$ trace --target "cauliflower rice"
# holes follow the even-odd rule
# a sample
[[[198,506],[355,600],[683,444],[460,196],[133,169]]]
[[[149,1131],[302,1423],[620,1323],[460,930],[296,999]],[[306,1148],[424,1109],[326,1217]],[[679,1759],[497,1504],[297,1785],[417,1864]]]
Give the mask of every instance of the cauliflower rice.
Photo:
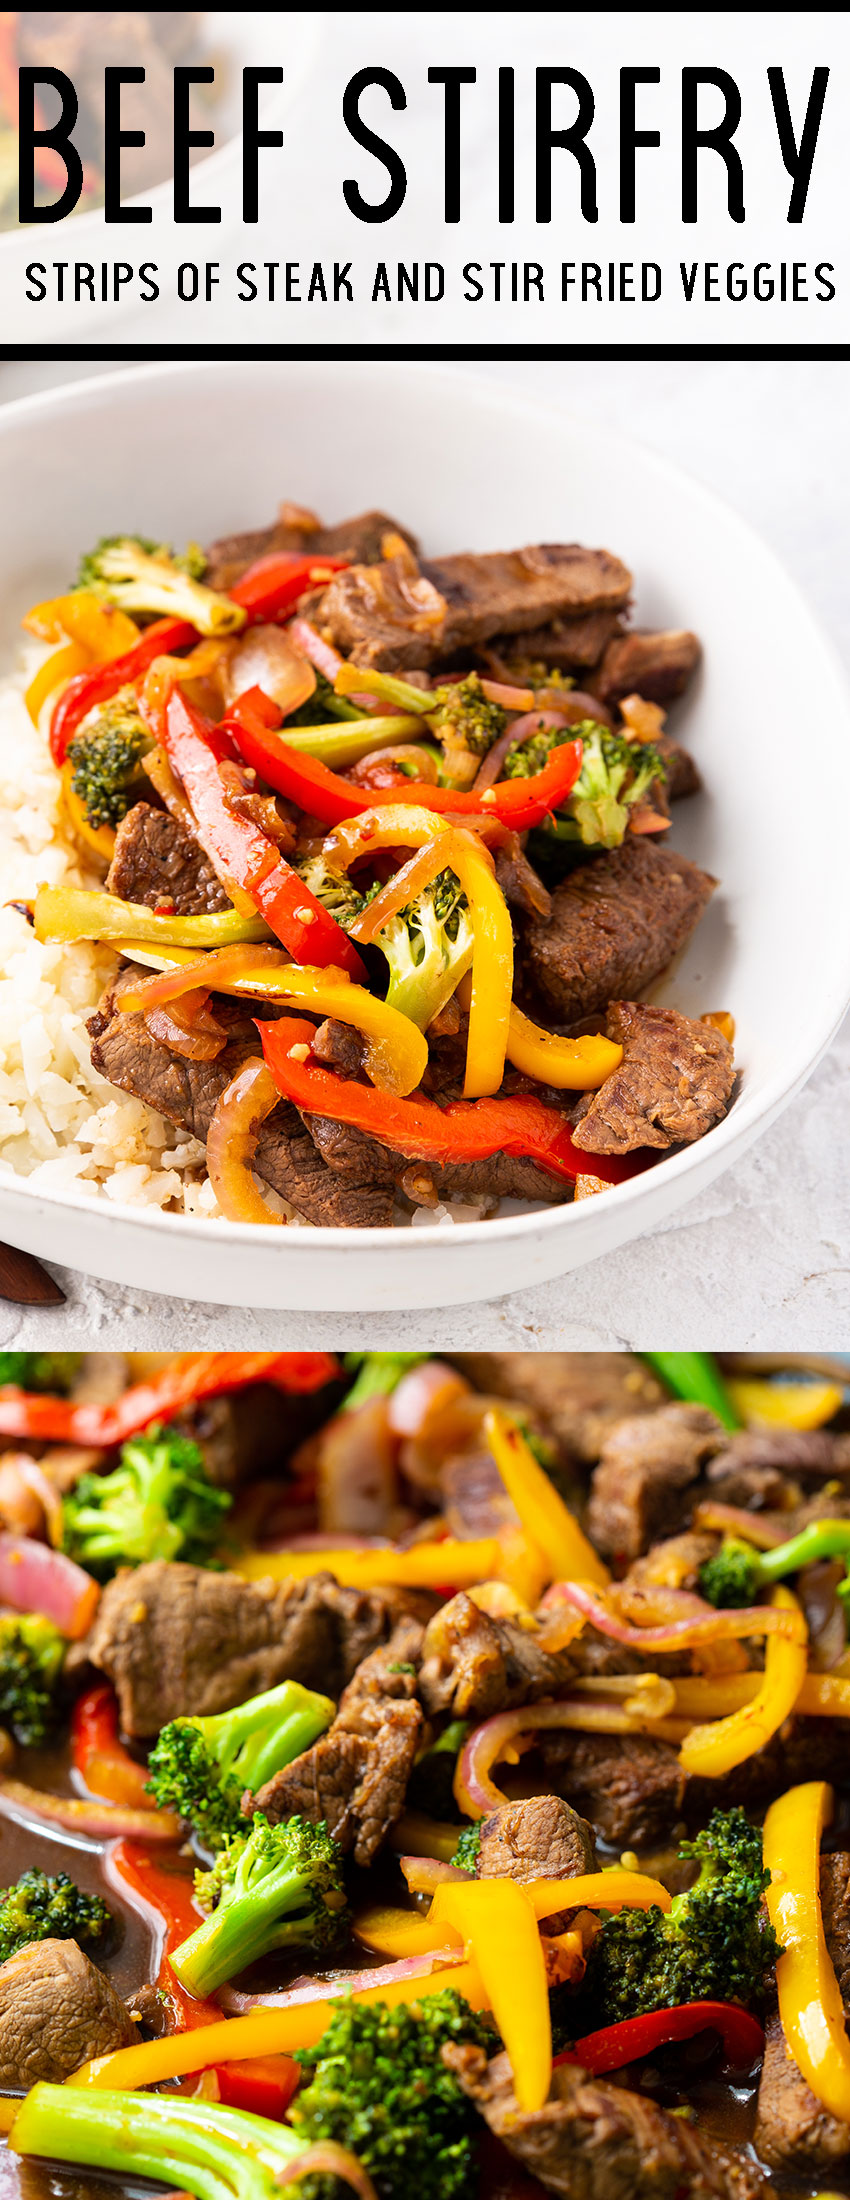
[[[86,1022],[119,964],[111,950],[97,945],[41,945],[21,912],[5,905],[0,911],[0,1165],[3,1174],[25,1176],[42,1192],[74,1192],[119,1203],[214,1217],[220,1211],[205,1172],[203,1144],[180,1135],[162,1116],[139,1100],[118,1093],[92,1066]],[[22,696],[27,674],[0,684],[0,871],[4,901],[32,899],[40,883],[96,886],[102,882],[80,861],[80,851],[66,829],[59,778],[42,734],[32,725]]]
[[[50,1195],[74,1193],[123,1205],[205,1217],[221,1216],[215,1194],[206,1174],[204,1144],[182,1134],[146,1103],[118,1091],[92,1066],[87,1021],[120,964],[111,949],[89,943],[41,945],[13,901],[32,900],[40,883],[96,887],[103,881],[86,866],[66,823],[60,780],[42,732],[31,724],[23,692],[34,668],[31,663],[19,677],[0,682],[0,871],[5,906],[0,906],[0,1174],[25,1178]],[[488,1208],[454,1202],[415,1211],[405,1222],[447,1225],[483,1217]],[[261,1187],[272,1212],[308,1228],[268,1186]]]

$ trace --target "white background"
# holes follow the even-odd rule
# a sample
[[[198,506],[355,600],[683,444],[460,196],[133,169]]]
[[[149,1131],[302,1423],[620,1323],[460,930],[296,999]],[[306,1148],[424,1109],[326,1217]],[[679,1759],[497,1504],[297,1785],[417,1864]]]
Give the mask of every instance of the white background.
[[[659,1348],[838,1347],[845,1342],[850,1301],[850,1173],[846,1167],[850,1023],[802,1094],[744,1161],[655,1234],[548,1287],[474,1307],[394,1316],[285,1315],[184,1304],[61,1273],[69,1304],[57,1313],[30,1313],[0,1305],[0,1341],[4,1346],[189,1347],[420,1345],[466,1348],[526,1345],[543,1349],[652,1343]],[[847,367],[832,363],[502,363],[475,368],[571,405],[578,416],[627,430],[710,483],[766,535],[806,592],[850,668],[847,483],[850,473],[850,412]],[[61,379],[70,369],[32,364],[0,367],[0,402]],[[829,803],[830,789],[813,785],[807,770],[807,726],[798,729],[801,799]],[[776,852],[794,893],[794,838]],[[507,1274],[494,1285],[509,1293]]]
[[[236,145],[202,187],[203,166],[194,173],[193,202],[221,205],[221,223],[175,227],[170,190],[155,196],[151,226],[105,225],[100,217],[73,217],[0,243],[0,313],[6,341],[435,342],[846,342],[850,336],[850,150],[847,121],[850,80],[850,21],[845,11],[407,11],[289,15],[274,11],[208,15],[211,43],[230,53],[227,113],[244,57],[284,67],[285,85],[268,96],[284,134],[283,148],[260,153],[260,218],[256,228],[241,228],[241,162]],[[698,155],[699,221],[692,227],[681,220],[682,66],[724,68],[741,89],[742,116],[735,140],[744,168],[745,222],[728,217],[725,167],[712,150]],[[571,66],[590,81],[596,105],[589,139],[598,175],[598,221],[581,218],[577,162],[564,150],[552,153],[552,220],[536,224],[534,119],[536,66]],[[157,262],[164,286],[156,302],[123,304],[26,302],[25,262],[75,258]],[[374,203],[386,196],[387,171],[351,139],[342,120],[342,92],[355,71],[376,65],[394,71],[404,86],[408,107],[394,115],[386,92],[375,86],[363,97],[363,119],[401,154],[409,176],[405,205],[389,223],[365,224],[348,211],[341,185],[351,177]],[[831,71],[805,216],[799,226],[786,223],[791,182],[783,166],[767,78],[768,64],[783,67],[798,142],[816,65]],[[242,259],[299,262],[305,291],[312,263],[354,262],[353,304],[237,302],[235,269]],[[662,298],[654,305],[559,302],[561,262],[643,260],[662,265]],[[661,148],[636,153],[636,223],[619,224],[619,69],[652,65],[661,69],[660,84],[637,89],[637,126],[660,130]],[[478,81],[461,90],[462,195],[460,223],[445,225],[443,192],[443,88],[427,84],[429,66],[474,65]],[[466,261],[543,261],[544,303],[462,303],[461,271]],[[753,265],[832,261],[839,286],[831,304],[804,302],[757,302],[752,295]],[[516,215],[512,225],[499,224],[497,197],[497,86],[499,65],[514,66],[516,100]],[[392,269],[431,259],[446,266],[446,296],[440,303],[371,302],[374,269],[381,259]],[[178,302],[177,265],[218,261],[220,277],[210,301]],[[678,270],[680,260],[718,263],[720,300],[707,303],[701,280],[688,307]],[[552,123],[567,127],[576,113],[576,94],[564,85],[553,92]],[[724,111],[721,91],[706,85],[700,92],[699,120],[710,129]],[[743,262],[749,294],[735,304],[725,294],[725,268]],[[144,88],[123,94],[125,126],[145,126]]]

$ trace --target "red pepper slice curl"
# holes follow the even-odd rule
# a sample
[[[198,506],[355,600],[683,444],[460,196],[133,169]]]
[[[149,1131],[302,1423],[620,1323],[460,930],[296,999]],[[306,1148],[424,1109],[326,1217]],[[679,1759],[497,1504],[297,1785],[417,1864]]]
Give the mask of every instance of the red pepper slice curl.
[[[169,2014],[181,2032],[221,2020],[221,2010],[215,2001],[195,1999],[179,1985],[170,1967],[169,1956],[199,1926],[200,1913],[194,1899],[192,1874],[174,1848],[165,1855],[140,1841],[121,1839],[110,1848],[106,1860],[106,1876],[127,1898],[134,1909],[140,1910],[159,1927],[163,1937],[157,1983]]]
[[[269,553],[255,561],[226,593],[247,612],[249,621],[271,622],[290,615],[299,598],[313,588],[321,586],[350,563],[348,559],[336,556],[322,556],[317,551],[307,555],[290,552]]]
[[[269,1024],[255,1019],[266,1062],[281,1094],[309,1114],[314,1112],[359,1128],[412,1159],[434,1160],[440,1164],[487,1159],[499,1151],[531,1157],[559,1181],[572,1182],[587,1169],[586,1157],[574,1145],[562,1115],[532,1096],[499,1096],[441,1106],[420,1096],[401,1099],[340,1077],[308,1058],[298,1059],[291,1049],[311,1045],[316,1029],[304,1021],[285,1018]],[[646,1165],[645,1159],[593,1156],[608,1183],[620,1183]]]
[[[168,1421],[192,1402],[230,1393],[260,1382],[270,1383],[289,1396],[311,1393],[332,1380],[340,1372],[334,1355],[325,1352],[269,1353],[217,1353],[181,1355],[147,1382],[130,1387],[113,1405],[81,1404],[42,1394],[28,1394],[11,1386],[0,1389],[0,1433],[105,1449],[118,1445],[156,1420]]]
[[[317,759],[297,750],[276,734],[282,717],[272,700],[256,685],[236,699],[222,725],[248,764],[276,791],[297,802],[305,812],[332,826],[367,809],[395,803],[411,803],[434,811],[484,822],[495,818],[518,832],[538,824],[568,799],[581,768],[582,746],[580,739],[555,747],[542,771],[525,780],[502,780],[479,795],[412,779],[386,788],[362,788],[334,772]]]
[[[49,740],[53,762],[61,766],[77,727],[92,708],[110,699],[123,686],[137,682],[157,656],[170,654],[198,639],[197,629],[187,621],[164,617],[147,628],[138,643],[123,656],[95,666],[74,676],[63,688],[52,713]]]
[[[137,1808],[156,1808],[147,1788],[148,1777],[147,1768],[131,1757],[121,1742],[117,1698],[109,1682],[97,1682],[78,1698],[72,1715],[71,1742],[73,1765],[91,1793],[112,1802]]]
[[[554,2057],[553,2068],[563,2063],[576,2063],[596,2076],[622,2068],[668,2044],[685,2041],[708,2029],[719,2033],[727,2066],[738,2073],[748,2071],[761,2059],[764,2049],[764,2029],[755,2017],[737,2004],[705,2000],[640,2015],[594,2032],[576,2041],[572,2049]]]
[[[173,688],[164,711],[163,739],[169,762],[183,785],[197,823],[199,836],[226,882],[247,895],[296,962],[312,966],[334,965],[345,970],[356,982],[366,982],[365,968],[352,942],[285,859],[276,843],[230,805],[219,759],[221,729],[212,727],[178,687]]]

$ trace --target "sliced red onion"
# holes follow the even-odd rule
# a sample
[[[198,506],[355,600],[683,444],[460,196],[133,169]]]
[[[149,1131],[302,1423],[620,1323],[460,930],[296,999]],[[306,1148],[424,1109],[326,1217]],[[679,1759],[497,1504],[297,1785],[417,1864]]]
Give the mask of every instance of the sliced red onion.
[[[360,2200],[377,2200],[375,2188],[367,2172],[353,2154],[335,2142],[323,2141],[309,2145],[285,2167],[274,2172],[274,2181],[281,2187],[300,2180],[310,2174],[326,2174],[346,2184],[360,2196]]]
[[[175,1843],[180,1840],[183,1829],[180,1819],[164,1811],[111,1804],[93,1799],[53,1795],[33,1788],[15,1779],[4,1777],[0,1779],[0,1815],[14,1821],[61,1828],[93,1841],[121,1838],[137,1839],[149,1843]]]
[[[559,1594],[600,1631],[626,1646],[641,1649],[674,1650],[701,1643],[709,1643],[731,1637],[735,1639],[789,1631],[790,1614],[779,1607],[756,1606],[715,1610],[705,1607],[704,1612],[659,1626],[637,1627],[622,1621],[585,1583],[565,1582],[557,1584]],[[689,1592],[664,1590],[664,1597],[690,1596]]]
[[[227,2015],[242,2015],[257,2007],[284,2008],[382,1987],[390,1983],[430,1977],[434,1970],[462,1962],[466,1959],[463,1948],[455,1945],[404,1959],[366,1971],[334,1973],[323,1978],[302,1978],[288,1989],[252,1994],[243,1992],[229,1985],[220,1988],[216,1997]]]
[[[398,1861],[410,1892],[432,1894],[438,1885],[449,1880],[468,1878],[469,1874],[455,1864],[430,1857],[417,1855],[400,1855]]]

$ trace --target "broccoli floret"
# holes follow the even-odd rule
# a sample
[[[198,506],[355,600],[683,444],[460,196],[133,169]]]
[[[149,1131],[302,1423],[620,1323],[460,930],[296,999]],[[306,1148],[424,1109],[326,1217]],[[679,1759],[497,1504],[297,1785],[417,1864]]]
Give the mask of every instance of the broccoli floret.
[[[447,683],[434,689],[424,690],[393,675],[370,671],[367,683],[369,692],[425,720],[443,747],[443,779],[447,784],[463,788],[472,785],[478,766],[508,722],[506,711],[486,698],[478,672],[472,672],[460,681]],[[345,682],[348,687],[353,677],[351,666],[345,668]]]
[[[391,1394],[406,1373],[429,1357],[427,1353],[371,1353],[351,1352],[344,1355],[344,1365],[346,1372],[354,1374],[356,1379],[338,1411],[354,1411],[374,1397],[385,1397]]]
[[[463,1827],[453,1861],[456,1866],[474,1875],[477,1871],[481,1840],[481,1830],[482,1820],[477,1820]]]
[[[28,1943],[50,1938],[71,1939],[90,1945],[104,1942],[112,1929],[112,1914],[100,1896],[84,1893],[65,1872],[49,1878],[41,1869],[33,1868],[24,1872],[15,1885],[0,1891],[0,1962],[4,1962]]]
[[[346,873],[332,868],[320,853],[301,860],[295,867],[307,887],[331,914],[344,930],[348,930],[366,906],[368,898],[352,882]]]
[[[31,1393],[40,1392],[67,1395],[76,1379],[83,1357],[82,1353],[40,1352],[0,1352],[0,1387],[12,1385]]]
[[[467,899],[454,872],[447,868],[405,909],[395,914],[376,936],[375,944],[380,947],[389,965],[388,1004],[407,1015],[423,1032],[452,996],[472,961],[474,934]]]
[[[9,1727],[22,1746],[38,1746],[47,1739],[56,1722],[56,1694],[66,1648],[65,1638],[52,1623],[35,1613],[20,1616],[8,1615],[0,1619],[0,1724]]]
[[[197,1565],[209,1564],[220,1535],[223,1517],[232,1503],[231,1495],[210,1484],[199,1447],[175,1428],[156,1424],[122,1446],[120,1464],[111,1474],[85,1473],[63,1501],[64,1549],[98,1578],[108,1579],[119,1565],[178,1558]]]
[[[505,758],[504,777],[525,778],[542,771],[554,748],[578,737],[583,745],[581,770],[567,802],[558,809],[553,823],[541,830],[563,840],[579,842],[586,847],[614,848],[621,844],[628,826],[628,810],[643,798],[652,782],[666,778],[666,767],[656,746],[632,741],[588,719],[574,726],[543,729]]]
[[[581,2017],[575,2035],[637,2014],[695,2000],[718,1999],[749,2004],[762,1993],[765,1974],[782,1951],[762,1909],[762,1895],[771,1875],[763,1869],[761,1830],[749,1822],[741,1808],[714,1811],[708,1825],[693,1841],[680,1844],[680,1857],[696,1859],[701,1867],[694,1887],[675,1897],[669,1912],[628,1910],[605,1918],[591,1948],[580,1999]]]
[[[699,1582],[701,1594],[714,1606],[737,1607],[753,1602],[762,1592],[787,1576],[825,1559],[842,1557],[849,1574],[837,1591],[846,1605],[850,1592],[850,1521],[825,1519],[811,1523],[798,1535],[764,1552],[755,1549],[742,1539],[727,1538],[715,1554],[700,1568]]]
[[[335,1715],[335,1702],[290,1680],[224,1713],[207,1717],[182,1717],[163,1727],[149,1758],[149,1790],[157,1805],[190,1821],[207,1849],[216,1849],[247,1827],[240,1803],[246,1789],[253,1792],[317,1740]]]
[[[346,698],[336,693],[332,684],[319,669],[315,673],[316,684],[313,693],[298,709],[287,716],[286,722],[287,728],[302,727],[324,724],[330,719],[346,720],[359,719],[362,715],[361,709]]]
[[[285,1947],[329,1950],[339,1938],[347,1915],[341,1852],[324,1822],[315,1827],[299,1816],[272,1825],[258,1812],[247,1835],[238,1835],[220,1852],[212,1874],[206,1875],[206,1893],[219,1892],[218,1904],[200,1926],[170,1957],[172,1968],[184,1989],[201,1999],[261,1957]]]
[[[170,548],[133,534],[101,539],[95,549],[82,558],[76,585],[136,616],[173,616],[191,622],[202,634],[220,636],[238,631],[245,623],[245,611],[224,594],[205,586],[199,576],[206,570],[206,559],[198,546],[192,543],[183,558],[178,558]]]
[[[296,2052],[308,2081],[298,2094],[289,2115],[303,2141],[334,2141],[353,2151],[374,2182],[381,2200],[462,2200],[476,2186],[472,2136],[477,2118],[461,2087],[442,2061],[442,2047],[449,2042],[469,2042],[493,2049],[495,2036],[459,1995],[449,1989],[406,2006],[340,2004],[317,2046]],[[335,2189],[322,2179],[321,2193]]]
[[[133,686],[120,688],[115,695],[84,719],[68,750],[72,787],[92,827],[117,826],[138,798],[142,759],[153,745],[152,737],[142,718]]]
[[[209,2101],[143,2093],[80,2089],[36,2083],[20,2106],[9,2144],[14,2153],[117,2172],[124,2190],[126,2179],[154,2179],[197,2196],[199,2200],[280,2200],[281,2176],[305,2145],[287,2125]]]

